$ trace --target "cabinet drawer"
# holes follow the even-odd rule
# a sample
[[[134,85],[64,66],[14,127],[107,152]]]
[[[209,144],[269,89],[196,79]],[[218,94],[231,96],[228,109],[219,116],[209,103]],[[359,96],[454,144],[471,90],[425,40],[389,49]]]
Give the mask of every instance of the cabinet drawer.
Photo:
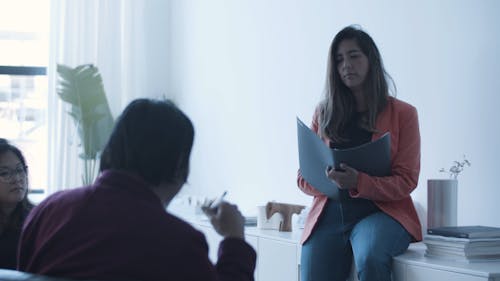
[[[246,235],[245,239],[248,244],[249,244],[253,247],[256,252],[258,251],[258,237],[250,235]],[[255,268],[254,275],[254,280],[256,281],[260,281],[260,279],[258,277],[258,273],[259,267],[258,269],[259,259],[259,255],[257,252],[256,270]]]
[[[488,277],[481,277],[468,275],[449,271],[444,270],[440,270],[418,266],[410,265],[406,265],[406,272],[405,281],[429,281],[433,280],[462,281],[488,281]]]
[[[260,237],[258,243],[258,266],[259,268],[258,273],[259,281],[276,281],[280,280],[293,281],[298,281],[298,274],[299,270],[297,258],[297,244],[284,242]]]

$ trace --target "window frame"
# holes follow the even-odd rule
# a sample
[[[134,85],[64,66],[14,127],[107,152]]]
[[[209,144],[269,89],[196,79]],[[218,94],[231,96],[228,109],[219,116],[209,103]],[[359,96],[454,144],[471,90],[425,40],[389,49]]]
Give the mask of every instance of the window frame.
[[[5,75],[28,76],[46,76],[47,74],[47,67],[41,66],[20,66],[4,65],[0,65],[0,75]],[[46,191],[43,189],[34,189],[30,188],[29,190],[29,194],[45,194]]]
[[[16,66],[4,65],[0,65],[0,75],[8,75],[29,76],[46,76],[47,74],[47,67],[39,66]]]

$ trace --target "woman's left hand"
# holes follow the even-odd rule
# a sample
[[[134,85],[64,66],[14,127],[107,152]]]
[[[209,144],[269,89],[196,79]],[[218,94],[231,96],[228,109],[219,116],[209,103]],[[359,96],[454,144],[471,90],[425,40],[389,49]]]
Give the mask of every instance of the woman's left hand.
[[[357,188],[358,176],[358,171],[355,169],[343,163],[341,163],[339,167],[345,171],[340,171],[333,169],[326,170],[326,174],[328,178],[334,181],[338,184],[341,189],[355,189]]]

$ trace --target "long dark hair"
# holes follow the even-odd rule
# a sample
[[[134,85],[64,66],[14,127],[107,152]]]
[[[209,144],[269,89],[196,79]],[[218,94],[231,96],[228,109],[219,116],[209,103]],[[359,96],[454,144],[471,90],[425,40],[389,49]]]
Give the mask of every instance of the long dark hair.
[[[159,101],[148,99],[136,99],[127,106],[119,118],[101,157],[100,170],[113,169],[127,171],[137,174],[150,184],[155,186],[163,182],[175,183],[186,182],[189,170],[189,159],[194,137],[194,128],[188,117],[170,101]]]
[[[356,110],[355,99],[349,88],[343,83],[337,68],[338,63],[336,54],[340,43],[344,40],[349,39],[354,39],[360,48],[364,55],[368,58],[369,68],[366,79],[363,85],[366,103],[368,109],[362,120],[360,126],[371,132],[376,132],[375,125],[377,116],[386,106],[389,95],[389,90],[388,83],[392,83],[394,92],[396,89],[393,81],[389,74],[385,71],[380,53],[374,41],[367,33],[356,26],[349,26],[342,29],[334,38],[331,44],[329,51],[326,82],[325,89],[325,96],[323,100],[320,104],[319,123],[320,134],[325,135],[334,141],[339,142],[347,140],[341,133]]]
[[[28,192],[27,192],[23,199],[19,202],[12,213],[8,217],[0,208],[0,234],[5,231],[16,230],[20,230],[25,218],[31,209],[33,208],[33,204],[29,201],[28,196]],[[11,144],[6,140],[0,137],[0,155],[10,152],[14,153],[18,159],[19,159],[25,171],[27,177],[27,168],[26,161],[21,151],[15,146]]]

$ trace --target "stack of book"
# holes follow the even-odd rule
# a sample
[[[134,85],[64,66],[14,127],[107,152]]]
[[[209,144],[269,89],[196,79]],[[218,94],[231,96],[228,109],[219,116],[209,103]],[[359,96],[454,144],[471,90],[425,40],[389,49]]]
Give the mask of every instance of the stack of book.
[[[454,227],[440,227],[428,229],[423,241],[427,247],[425,256],[457,261],[461,261],[470,263],[475,262],[500,261],[500,227],[476,226],[456,226]]]

